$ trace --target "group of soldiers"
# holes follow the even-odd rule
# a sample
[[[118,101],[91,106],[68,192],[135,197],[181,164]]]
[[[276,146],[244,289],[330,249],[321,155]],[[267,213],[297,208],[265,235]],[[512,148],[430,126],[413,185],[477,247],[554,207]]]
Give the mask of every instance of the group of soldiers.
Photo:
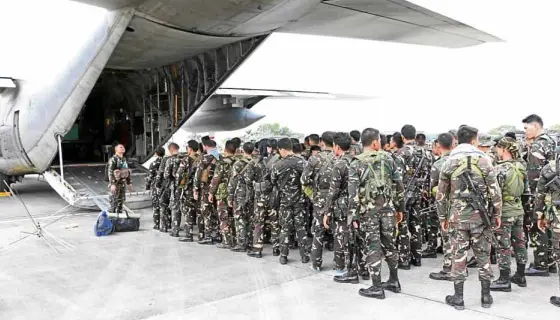
[[[372,287],[358,290],[361,296],[384,299],[386,290],[398,293],[402,290],[397,271],[421,266],[423,258],[437,258],[439,252],[443,254],[443,266],[440,272],[430,274],[430,279],[453,281],[455,293],[446,297],[446,303],[458,309],[464,309],[463,287],[468,267],[478,266],[482,307],[490,307],[493,301],[490,291],[511,291],[511,282],[523,288],[527,286],[525,276],[547,276],[558,271],[560,223],[556,211],[560,204],[560,171],[555,143],[543,130],[543,121],[538,115],[531,115],[523,120],[526,133],[526,150],[522,150],[513,132],[495,141],[480,138],[477,128],[464,125],[439,135],[429,150],[426,144],[426,137],[409,124],[393,135],[384,135],[372,128],[348,133],[326,131],[322,135],[312,134],[301,143],[296,139],[264,139],[254,143],[235,138],[226,142],[222,154],[218,151],[216,142],[205,136],[201,142],[189,140],[184,154],[176,143],[169,144],[167,157],[164,148],[157,149],[145,187],[152,192],[154,228],[178,238],[182,242],[193,242],[196,223],[199,245],[213,245],[261,259],[264,242],[272,244],[272,254],[279,257],[280,264],[288,264],[289,249],[298,249],[302,263],[309,263],[311,269],[318,272],[322,269],[323,246],[334,251],[334,281],[342,283],[359,283],[359,277],[372,280]],[[500,277],[494,281],[490,265],[494,253],[500,270]],[[384,256],[389,268],[389,280],[381,282],[381,265]],[[526,269],[528,242],[535,246],[533,263]],[[518,264],[515,274],[509,274],[512,255]],[[560,307],[560,297],[551,297],[551,303]],[[469,248],[475,256],[467,262]],[[179,234],[182,229],[187,233],[183,238]]]

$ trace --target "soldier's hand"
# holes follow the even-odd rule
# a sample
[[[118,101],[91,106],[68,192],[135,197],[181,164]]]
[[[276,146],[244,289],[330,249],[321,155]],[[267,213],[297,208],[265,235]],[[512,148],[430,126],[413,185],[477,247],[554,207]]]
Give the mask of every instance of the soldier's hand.
[[[403,218],[404,216],[402,212],[397,212],[396,215],[396,221],[397,219],[396,223],[399,224],[403,221]]]
[[[445,221],[441,222],[441,227],[442,231],[443,231],[447,232],[449,228],[449,223],[446,219]]]
[[[228,206],[232,208],[233,208],[233,201],[228,201]]]
[[[129,186],[129,192],[133,192],[133,186],[131,183]]]
[[[537,228],[543,232],[545,232],[545,231],[547,227],[547,221],[542,217],[538,220],[537,227]]]
[[[502,218],[498,217],[494,219],[496,220],[495,221],[492,229],[495,230],[499,229],[501,226],[501,219]]]
[[[116,193],[116,185],[111,185],[110,188],[110,192],[114,194]]]
[[[323,225],[325,229],[329,229],[329,225],[330,221],[328,220],[330,220],[328,216],[326,214],[323,219]]]
[[[214,198],[213,194],[209,194],[208,196],[208,200],[211,204],[212,203],[214,202]]]
[[[353,225],[356,230],[359,229],[359,226],[357,221],[353,221]]]

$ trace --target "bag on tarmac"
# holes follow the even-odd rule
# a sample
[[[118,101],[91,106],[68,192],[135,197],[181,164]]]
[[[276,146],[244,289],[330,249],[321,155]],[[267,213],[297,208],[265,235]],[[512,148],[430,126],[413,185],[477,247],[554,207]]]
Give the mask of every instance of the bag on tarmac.
[[[110,215],[111,222],[113,223],[115,232],[121,232],[138,231],[140,226],[140,217],[130,217],[125,211],[124,217],[122,213],[115,213]]]
[[[106,236],[110,235],[114,230],[114,226],[111,220],[105,211],[102,211],[99,215],[97,219],[96,223],[94,227],[94,232],[97,237]]]

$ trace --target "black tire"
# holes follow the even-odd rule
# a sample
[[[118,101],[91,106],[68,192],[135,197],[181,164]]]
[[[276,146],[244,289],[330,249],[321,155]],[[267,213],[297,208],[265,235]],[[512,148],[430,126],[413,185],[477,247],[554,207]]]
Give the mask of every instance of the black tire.
[[[0,173],[0,192],[8,192],[9,190],[7,185],[5,184],[8,183],[8,184],[10,183],[8,178],[9,177],[4,174]]]

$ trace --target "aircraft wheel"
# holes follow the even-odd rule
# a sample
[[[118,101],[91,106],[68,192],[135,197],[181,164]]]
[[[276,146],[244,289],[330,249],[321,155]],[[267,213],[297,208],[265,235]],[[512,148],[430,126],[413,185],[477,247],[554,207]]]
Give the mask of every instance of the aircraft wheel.
[[[0,173],[0,192],[8,192],[9,190],[5,183],[8,183],[9,185],[9,179],[7,175]]]

